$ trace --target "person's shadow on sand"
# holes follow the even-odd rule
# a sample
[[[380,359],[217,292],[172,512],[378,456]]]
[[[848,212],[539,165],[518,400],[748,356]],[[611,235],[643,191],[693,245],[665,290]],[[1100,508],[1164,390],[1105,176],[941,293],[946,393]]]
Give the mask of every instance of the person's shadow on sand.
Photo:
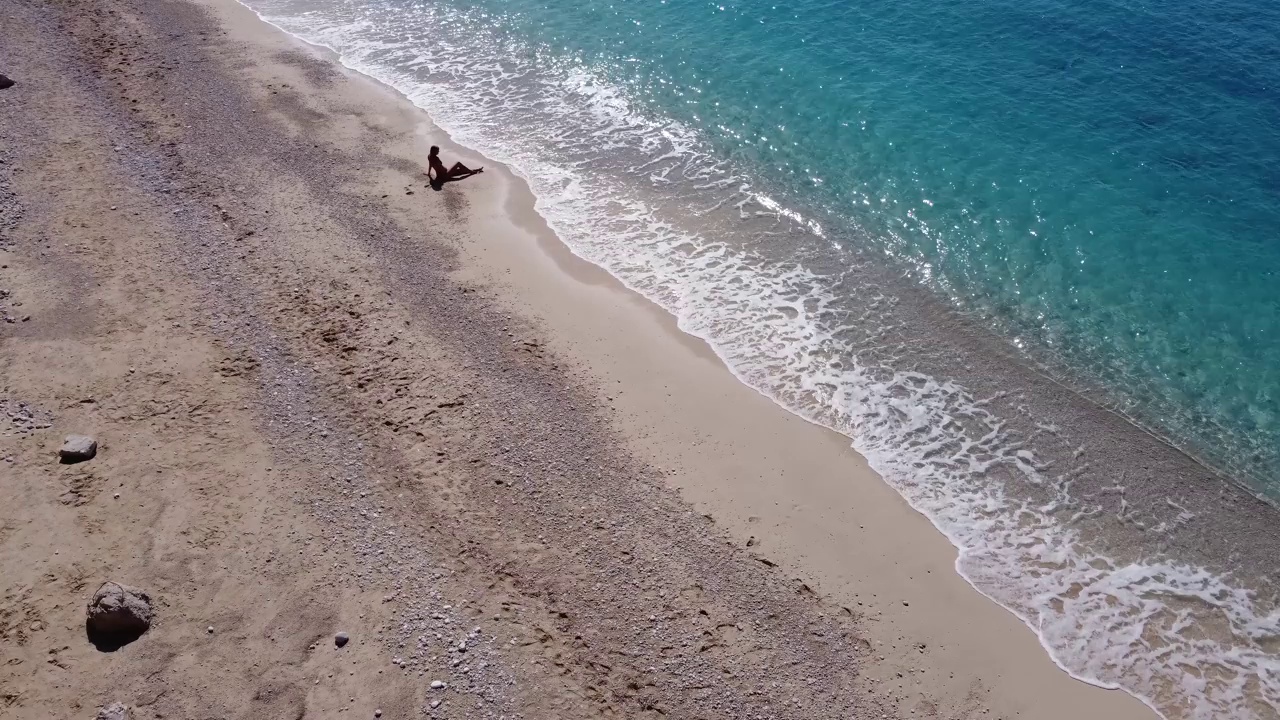
[[[472,170],[460,162],[456,162],[451,168],[446,169],[439,157],[439,146],[431,146],[429,154],[427,175],[433,190],[440,191],[446,183],[462,180],[484,171],[483,167]]]

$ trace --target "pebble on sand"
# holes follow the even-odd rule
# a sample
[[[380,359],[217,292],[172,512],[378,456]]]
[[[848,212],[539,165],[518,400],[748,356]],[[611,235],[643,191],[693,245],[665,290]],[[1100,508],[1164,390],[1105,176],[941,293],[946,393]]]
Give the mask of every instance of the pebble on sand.
[[[130,710],[127,706],[117,702],[105,706],[99,707],[95,716],[94,720],[130,720],[131,715]]]
[[[341,648],[346,645],[349,641],[349,637],[348,633],[344,632],[339,632],[335,634],[334,640],[336,647]]]
[[[64,438],[64,443],[59,452],[60,461],[64,463],[73,463],[86,461],[96,456],[97,444],[95,438],[79,435],[69,435]]]
[[[438,680],[431,681],[430,687],[433,689],[438,690],[446,688],[446,684],[442,681]]]
[[[0,90],[9,88],[13,86],[15,82],[2,74],[0,74]]]

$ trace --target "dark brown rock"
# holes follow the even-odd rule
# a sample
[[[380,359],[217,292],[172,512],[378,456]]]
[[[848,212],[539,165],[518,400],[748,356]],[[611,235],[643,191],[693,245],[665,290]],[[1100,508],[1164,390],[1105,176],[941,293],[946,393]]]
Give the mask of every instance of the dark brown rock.
[[[98,649],[109,652],[134,641],[149,629],[153,618],[153,612],[149,596],[143,591],[113,582],[106,582],[95,593],[87,608],[86,629],[89,639]]]

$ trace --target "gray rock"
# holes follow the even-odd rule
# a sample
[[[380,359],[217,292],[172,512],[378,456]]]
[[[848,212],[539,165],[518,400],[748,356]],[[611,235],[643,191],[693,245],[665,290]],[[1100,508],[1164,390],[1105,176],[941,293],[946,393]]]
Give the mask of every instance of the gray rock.
[[[114,703],[99,708],[94,720],[130,720],[131,714],[128,707],[120,703]]]
[[[77,435],[70,435],[65,438],[63,447],[59,450],[60,461],[64,463],[74,463],[90,460],[96,455],[97,443],[92,437]]]
[[[153,611],[149,597],[145,592],[113,582],[105,582],[95,593],[87,608],[86,629],[90,639],[100,650],[111,651],[135,640],[148,630],[153,619]]]
[[[0,74],[0,90],[5,89],[12,87],[16,83],[14,81],[4,75]]]
[[[431,682],[430,687],[437,690],[444,689],[446,688],[446,684],[442,681],[436,680]]]
[[[349,637],[348,633],[344,632],[339,632],[335,635],[334,640],[336,647],[341,648],[346,645],[349,641]]]

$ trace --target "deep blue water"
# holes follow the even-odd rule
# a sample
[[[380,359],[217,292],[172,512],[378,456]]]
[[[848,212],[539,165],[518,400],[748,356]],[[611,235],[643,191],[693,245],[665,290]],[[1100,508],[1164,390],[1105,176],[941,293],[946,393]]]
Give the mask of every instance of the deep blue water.
[[[1112,387],[1128,412],[1202,456],[1280,495],[1280,71],[1280,6],[1232,0],[1155,3],[1041,0],[914,0],[891,2],[636,0],[601,1],[443,0],[490,16],[480,23],[543,45],[544,59],[570,56],[632,92],[630,97],[701,129],[725,156],[760,170],[759,185],[803,207],[820,206],[845,232],[830,234],[837,242],[875,246],[911,264],[917,275],[967,309],[984,314],[1013,341],[1031,350],[1048,348],[1067,368]]]

